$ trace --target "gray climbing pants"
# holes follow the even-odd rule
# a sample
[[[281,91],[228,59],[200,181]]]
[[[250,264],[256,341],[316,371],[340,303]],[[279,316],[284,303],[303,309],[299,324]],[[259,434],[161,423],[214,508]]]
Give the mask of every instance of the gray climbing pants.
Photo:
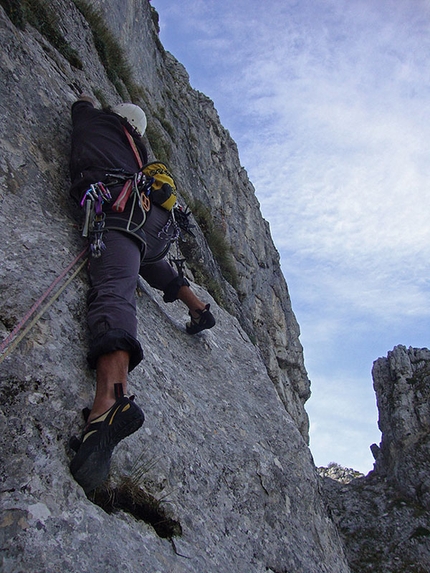
[[[130,355],[129,372],[143,359],[143,352],[137,337],[137,323],[135,293],[139,274],[149,285],[164,292],[164,302],[174,302],[181,287],[189,284],[164,258],[156,262],[148,263],[142,260],[143,244],[125,232],[110,230],[103,237],[106,247],[99,258],[90,258],[89,267],[90,288],[88,294],[88,322],[90,333],[90,345],[88,361],[91,368],[96,368],[98,358],[102,355],[118,350],[128,351]]]

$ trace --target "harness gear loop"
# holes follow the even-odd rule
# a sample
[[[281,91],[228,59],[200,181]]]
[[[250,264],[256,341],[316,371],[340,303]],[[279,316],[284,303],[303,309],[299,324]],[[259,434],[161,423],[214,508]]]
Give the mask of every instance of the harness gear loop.
[[[102,251],[106,248],[102,238],[105,226],[105,215],[103,212],[103,205],[105,201],[110,202],[112,198],[111,193],[103,183],[99,182],[91,185],[84,195],[81,204],[82,207],[85,203],[85,216],[82,234],[83,237],[93,236],[90,246],[90,250],[93,257],[97,258],[101,256]]]

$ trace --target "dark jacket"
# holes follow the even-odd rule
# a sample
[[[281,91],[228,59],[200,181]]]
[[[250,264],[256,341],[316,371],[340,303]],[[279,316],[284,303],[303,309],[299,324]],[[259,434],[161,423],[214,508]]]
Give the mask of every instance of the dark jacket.
[[[141,156],[143,165],[148,162],[147,150],[139,137],[134,135],[129,124],[118,115],[97,109],[89,101],[79,100],[72,105],[72,121],[73,125],[70,170],[72,184],[70,192],[73,198],[79,202],[85,192],[92,184],[100,181],[105,182],[107,173],[123,173],[132,174],[138,171],[139,167],[129,142],[124,131],[124,125],[132,135]]]
[[[124,126],[131,133],[144,165],[148,162],[147,151],[140,137],[134,134],[133,128],[122,118],[116,114],[96,109],[93,104],[85,100],[79,100],[72,105],[72,120],[73,126],[70,165],[70,171],[72,184],[70,192],[73,198],[79,202],[92,183],[109,182],[113,179],[106,176],[110,174],[132,175],[140,169],[129,141],[124,131]],[[175,228],[168,224],[170,217],[169,212],[156,205],[152,205],[150,211],[144,214],[130,198],[123,213],[113,211],[112,206],[123,188],[123,182],[109,187],[113,198],[111,202],[103,205],[106,229],[121,230],[132,235],[144,245],[143,258],[148,262],[158,261],[168,253]]]

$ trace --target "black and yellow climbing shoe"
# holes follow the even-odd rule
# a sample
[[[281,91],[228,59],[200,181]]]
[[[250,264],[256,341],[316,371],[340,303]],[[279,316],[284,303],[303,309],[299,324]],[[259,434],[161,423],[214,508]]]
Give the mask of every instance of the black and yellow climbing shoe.
[[[77,452],[70,465],[70,471],[74,478],[87,494],[102,484],[108,477],[113,449],[119,442],[139,429],[144,421],[144,415],[141,409],[134,403],[133,398],[121,396],[109,410],[89,423],[86,427],[80,441],[75,438],[70,441],[70,446]]]
[[[193,335],[198,333],[203,330],[212,328],[215,324],[215,319],[210,310],[210,306],[208,303],[203,310],[196,310],[199,316],[195,319],[189,312],[191,320],[186,325],[186,333]]]

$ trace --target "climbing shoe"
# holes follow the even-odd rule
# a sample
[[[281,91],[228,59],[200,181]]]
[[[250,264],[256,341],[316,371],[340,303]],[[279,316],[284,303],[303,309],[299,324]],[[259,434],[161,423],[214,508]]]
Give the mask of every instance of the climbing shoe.
[[[203,330],[212,328],[215,324],[215,319],[210,310],[210,306],[208,303],[203,310],[196,310],[199,316],[195,319],[189,312],[191,320],[186,325],[186,329],[187,333],[193,335],[198,333]]]
[[[87,494],[94,490],[106,480],[109,473],[112,453],[114,448],[119,442],[139,429],[144,421],[144,415],[141,409],[134,403],[133,398],[121,396],[108,411],[93,420],[86,426],[81,439],[72,438],[69,446],[77,452],[70,465],[70,471],[74,478]]]

